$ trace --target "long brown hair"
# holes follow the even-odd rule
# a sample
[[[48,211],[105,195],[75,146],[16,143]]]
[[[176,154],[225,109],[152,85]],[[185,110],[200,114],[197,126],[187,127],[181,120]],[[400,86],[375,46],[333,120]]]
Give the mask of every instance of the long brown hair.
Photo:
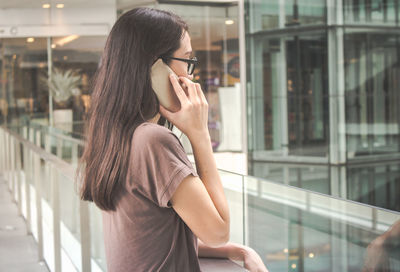
[[[116,210],[116,198],[125,181],[129,164],[131,140],[134,130],[142,123],[154,117],[159,112],[159,106],[157,98],[151,86],[151,67],[156,59],[171,56],[180,46],[181,39],[188,28],[186,23],[177,16],[169,12],[148,8],[137,8],[124,13],[115,23],[107,39],[100,63],[93,82],[93,92],[91,96],[91,105],[86,123],[86,143],[78,173],[81,181],[80,188],[80,195],[83,200],[93,201],[98,207],[104,210]],[[164,118],[158,123],[166,123]]]

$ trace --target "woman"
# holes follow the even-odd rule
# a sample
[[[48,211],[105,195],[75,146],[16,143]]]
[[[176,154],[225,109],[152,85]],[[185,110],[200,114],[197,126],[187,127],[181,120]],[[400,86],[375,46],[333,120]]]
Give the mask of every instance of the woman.
[[[225,257],[244,261],[246,267],[252,271],[267,271],[260,258],[252,249],[229,243],[229,210],[213,156],[207,126],[208,106],[199,84],[192,83],[193,61],[189,61],[192,51],[187,25],[177,16],[167,12],[148,8],[138,8],[123,14],[114,25],[107,40],[100,65],[95,79],[87,132],[86,145],[82,160],[85,165],[81,195],[82,199],[92,201],[102,210],[104,236],[108,271],[200,271],[198,256]],[[151,85],[151,66],[160,58],[178,75],[169,78],[181,103],[180,111],[173,113],[160,106]],[[177,137],[164,126],[167,120],[188,136],[193,149],[197,171],[191,165]]]

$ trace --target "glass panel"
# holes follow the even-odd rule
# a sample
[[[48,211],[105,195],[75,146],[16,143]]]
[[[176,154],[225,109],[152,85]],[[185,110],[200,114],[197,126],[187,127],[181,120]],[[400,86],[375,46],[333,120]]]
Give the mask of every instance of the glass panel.
[[[400,34],[382,34],[352,30],[346,30],[344,43],[345,49],[345,77],[346,99],[346,114],[347,154],[349,159],[357,157],[395,153],[399,152],[399,108],[400,96],[397,91],[400,72],[399,64],[400,58],[398,49],[400,45]]]
[[[249,128],[251,141],[250,148],[257,160],[272,157],[293,155],[297,156],[328,157],[328,141],[329,127],[323,124],[329,123],[329,119],[327,67],[327,42],[324,34],[315,34],[276,39],[270,38],[254,38],[254,44],[250,46],[251,54],[249,66],[251,86],[248,96],[250,112],[249,117]]]
[[[253,33],[259,31],[294,26],[305,25],[326,24],[326,1],[314,0],[296,0],[274,1],[266,1],[246,0],[245,4],[250,15],[246,17],[248,24],[249,32]],[[282,23],[280,23],[280,17],[282,17]]]
[[[372,252],[371,246],[377,243],[376,237],[386,237],[381,235],[392,226],[392,229],[400,227],[400,213],[390,212],[309,192],[278,184],[249,177],[245,177],[247,208],[246,225],[246,244],[255,249],[260,255],[270,271],[357,271],[365,265],[371,265],[365,262],[377,252]],[[398,250],[394,252],[381,248],[377,250],[387,255],[387,271],[396,271],[400,260]],[[396,243],[398,237],[386,240],[388,244]]]
[[[386,0],[382,1],[366,0],[343,0],[344,10],[344,15],[345,23],[377,24],[399,25],[400,5],[398,0]]]
[[[91,255],[92,261],[91,263],[93,271],[106,271],[107,269],[105,251],[104,243],[103,238],[103,231],[102,216],[101,211],[94,203],[89,203],[90,225],[90,229]]]
[[[400,189],[400,171],[399,173],[400,165],[396,162],[384,164],[382,163],[377,164],[377,163],[367,165],[350,167],[347,172],[347,181],[348,199],[384,208],[391,210],[400,211],[400,200],[397,196]]]
[[[62,257],[62,261],[69,265],[72,265],[78,268],[82,267],[81,266],[80,226],[79,198],[75,191],[74,182],[71,178],[60,173],[58,176],[59,190],[60,216],[60,229],[61,235]]]
[[[277,164],[258,162],[253,164],[253,171],[256,176],[271,182],[285,184],[293,186],[326,194],[330,194],[330,175],[328,166],[309,165]]]
[[[48,109],[48,95],[47,90],[40,80],[40,76],[47,73],[47,47],[45,38],[38,38],[30,37],[28,38],[14,38],[0,39],[0,46],[2,46],[0,61],[1,78],[0,93],[0,123],[7,121],[7,123],[16,123],[29,117],[43,118]]]
[[[242,176],[224,171],[219,171],[220,176],[222,181],[226,198],[227,198],[230,211],[230,224],[231,228],[230,233],[230,241],[235,243],[244,244],[244,230],[245,226],[243,224],[244,211],[243,208],[243,178]]]
[[[68,88],[52,92],[54,105],[54,124],[57,128],[69,132],[73,132],[73,121],[81,121],[88,109],[90,101],[90,83],[97,68],[106,39],[106,36],[95,36],[91,37],[85,36],[71,35],[69,36],[52,38],[52,58],[53,64],[52,79],[55,84],[60,84],[67,85]],[[68,82],[71,84],[66,84]]]

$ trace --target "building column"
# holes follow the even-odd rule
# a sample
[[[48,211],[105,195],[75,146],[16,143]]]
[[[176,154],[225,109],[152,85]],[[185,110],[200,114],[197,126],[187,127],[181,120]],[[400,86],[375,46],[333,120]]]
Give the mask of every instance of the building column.
[[[343,34],[343,10],[342,1],[327,0],[327,19],[328,31],[327,35],[328,41],[328,62],[329,84],[329,127],[330,141],[329,145],[330,179],[331,195],[338,196],[342,193],[346,193],[346,171],[345,167],[335,167],[338,165],[346,163],[346,140],[345,105],[344,65]],[[344,225],[331,221],[331,228],[332,232],[337,232],[341,233],[340,239],[333,237],[331,239],[331,249],[332,259],[335,259],[333,255],[340,251],[341,256],[339,262],[333,262],[332,271],[343,271],[347,269],[348,265],[348,261],[347,246],[345,241],[342,237],[346,237],[347,231]]]
[[[329,160],[331,164],[342,164],[346,163],[346,134],[345,111],[345,96],[344,73],[343,28],[339,27],[335,27],[337,25],[343,25],[342,7],[341,3],[331,0],[327,0],[328,14],[328,26],[334,26],[334,27],[328,28],[328,60],[329,82],[329,123],[330,139]]]

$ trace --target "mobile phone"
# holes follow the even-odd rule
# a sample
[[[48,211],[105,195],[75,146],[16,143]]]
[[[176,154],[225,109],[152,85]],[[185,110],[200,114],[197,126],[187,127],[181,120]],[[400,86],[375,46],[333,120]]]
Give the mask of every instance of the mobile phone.
[[[176,112],[180,110],[180,102],[170,81],[169,75],[172,74],[176,75],[169,66],[162,61],[162,59],[158,59],[153,65],[151,69],[151,79],[152,87],[161,105],[168,110],[172,112]]]

